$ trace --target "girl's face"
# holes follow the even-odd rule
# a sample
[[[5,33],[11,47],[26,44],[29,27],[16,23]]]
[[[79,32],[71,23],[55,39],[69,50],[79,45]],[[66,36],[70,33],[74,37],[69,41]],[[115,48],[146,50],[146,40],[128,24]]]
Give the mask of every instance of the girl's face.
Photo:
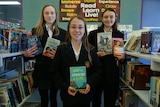
[[[105,27],[112,27],[115,22],[116,18],[115,13],[112,11],[107,11],[103,14],[102,21]]]
[[[84,36],[85,30],[85,26],[83,21],[79,19],[75,18],[70,22],[69,31],[71,38],[72,41],[81,41],[82,37]]]
[[[55,9],[51,6],[49,6],[45,8],[43,12],[43,16],[46,23],[47,24],[53,24],[55,22],[56,18],[56,14]]]

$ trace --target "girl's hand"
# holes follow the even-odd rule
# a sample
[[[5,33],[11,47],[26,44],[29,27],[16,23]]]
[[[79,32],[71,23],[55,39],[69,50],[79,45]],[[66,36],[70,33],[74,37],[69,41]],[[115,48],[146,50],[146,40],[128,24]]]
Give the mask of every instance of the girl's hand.
[[[118,60],[124,60],[125,58],[125,54],[123,53],[114,53],[114,56],[117,57]]]
[[[88,84],[86,84],[86,89],[79,89],[79,92],[82,94],[88,94],[86,93],[90,92],[90,85]]]
[[[76,89],[70,86],[68,88],[68,94],[74,96],[75,96],[77,92]]]
[[[34,57],[36,52],[37,52],[38,47],[35,45],[33,47],[26,50],[23,54],[25,57]]]
[[[106,53],[104,52],[97,52],[97,55],[100,57],[102,57],[106,55]]]
[[[56,51],[54,49],[51,49],[47,50],[47,56],[51,58],[52,59],[54,59]]]

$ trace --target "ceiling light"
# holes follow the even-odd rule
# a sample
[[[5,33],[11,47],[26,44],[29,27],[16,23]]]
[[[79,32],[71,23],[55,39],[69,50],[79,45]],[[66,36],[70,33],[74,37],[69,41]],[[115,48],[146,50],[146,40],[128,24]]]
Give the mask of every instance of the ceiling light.
[[[20,5],[21,3],[17,1],[0,1],[0,5]]]

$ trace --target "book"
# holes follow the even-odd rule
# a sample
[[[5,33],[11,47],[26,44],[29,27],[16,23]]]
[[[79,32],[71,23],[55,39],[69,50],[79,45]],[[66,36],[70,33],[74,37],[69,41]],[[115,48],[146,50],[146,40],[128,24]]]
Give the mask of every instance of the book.
[[[9,37],[10,45],[11,50],[10,51],[11,53],[15,52],[19,52],[19,47],[20,49],[19,44],[20,46],[20,40],[21,36],[20,32],[15,30],[11,30],[10,33]]]
[[[108,54],[112,54],[112,32],[100,32],[102,33],[97,33],[97,42],[98,52],[105,52],[108,56]]]
[[[86,87],[87,80],[86,73],[86,67],[84,66],[72,66],[74,67],[70,67],[70,86],[74,87],[76,89],[85,89]]]
[[[114,53],[125,53],[124,48],[124,43],[123,38],[112,38],[112,42],[113,50]]]
[[[27,47],[28,49],[33,47],[35,44],[38,48],[36,52],[35,55],[41,54],[43,51],[43,50],[40,39],[37,35],[33,35],[28,37],[27,38]]]
[[[151,52],[154,53],[160,53],[160,31],[152,31],[152,39]]]
[[[132,66],[131,70],[132,68],[131,75],[132,81],[131,85],[134,89],[145,90],[149,90],[150,88],[150,77],[153,76],[153,72],[150,68],[150,65],[144,64],[140,64],[142,65],[136,65]]]
[[[56,51],[57,50],[57,46],[60,44],[60,40],[53,38],[49,37],[48,36],[47,41],[44,48],[43,53],[44,56],[48,56],[48,54],[47,50],[52,49]]]
[[[124,107],[138,107],[138,100],[139,100],[136,94],[133,92],[129,90],[125,90],[124,95],[124,105],[123,103]]]
[[[141,42],[141,33],[144,32],[150,31],[150,29],[139,29],[141,30],[136,30],[128,34],[131,35],[127,40],[124,46],[124,49],[128,51],[131,51],[140,52]]]
[[[141,35],[141,52],[140,50],[141,53],[150,54],[151,52],[151,46],[152,36],[150,31],[146,32],[142,32]]]
[[[8,92],[8,88],[6,87],[1,87],[0,90],[0,107],[16,107],[13,105],[11,106],[11,103]]]
[[[150,104],[154,107],[158,107],[159,103],[160,103],[159,100],[160,97],[159,96],[160,92],[159,94],[160,88],[160,77],[156,76],[152,76],[150,79],[150,86],[149,99]]]

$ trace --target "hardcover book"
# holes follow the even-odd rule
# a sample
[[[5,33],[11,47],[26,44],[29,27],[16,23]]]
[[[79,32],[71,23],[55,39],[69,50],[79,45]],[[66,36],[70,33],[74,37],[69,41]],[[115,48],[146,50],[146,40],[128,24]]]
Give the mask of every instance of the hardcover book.
[[[152,31],[152,39],[151,52],[160,53],[160,31]]]
[[[103,32],[101,33],[97,33],[97,42],[98,52],[105,52],[108,56],[108,54],[112,54],[112,32],[104,32],[106,33]]]
[[[86,75],[86,67],[84,66],[73,66],[75,67],[70,67],[70,86],[74,87],[76,89],[85,89],[86,87],[87,80]]]
[[[47,50],[54,49],[56,51],[57,50],[57,46],[60,44],[60,40],[54,38],[48,37],[47,41],[44,48],[43,53],[44,56],[48,56]]]
[[[27,47],[28,49],[34,46],[35,44],[38,48],[37,51],[35,55],[41,54],[43,50],[40,39],[37,35],[32,35],[34,36],[27,37]]]
[[[146,32],[142,32],[141,35],[141,53],[143,53],[150,54],[151,52],[151,46],[152,36],[150,31]]]
[[[122,38],[112,38],[112,42],[113,50],[114,53],[125,53],[124,50],[124,42]]]

